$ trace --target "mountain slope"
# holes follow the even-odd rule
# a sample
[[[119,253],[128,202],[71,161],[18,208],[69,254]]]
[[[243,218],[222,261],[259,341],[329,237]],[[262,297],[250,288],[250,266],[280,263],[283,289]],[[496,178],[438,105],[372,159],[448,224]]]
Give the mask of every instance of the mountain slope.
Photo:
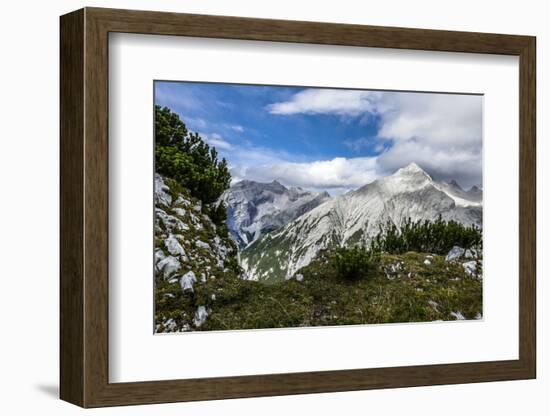
[[[188,190],[180,185],[174,180],[155,174],[155,218],[154,241],[155,305],[155,332],[175,332],[197,330],[203,325],[211,312],[216,294],[220,296],[218,289],[221,285],[230,285],[234,281],[241,281],[239,276],[240,270],[237,263],[237,248],[230,238],[223,235],[206,213],[200,200],[191,196]]]
[[[357,243],[365,244],[378,232],[381,225],[389,221],[399,225],[406,217],[415,220],[433,220],[440,215],[445,220],[454,220],[463,224],[481,227],[482,223],[481,196],[478,203],[474,198],[465,194],[459,187],[434,181],[430,176],[417,165],[413,163],[389,176],[375,181],[357,190],[330,200],[301,216],[291,223],[278,230],[265,235],[240,253],[241,265],[250,279],[276,281],[292,277],[296,271],[310,263],[318,254],[320,250],[332,247],[347,246]]]
[[[240,248],[244,248],[254,242],[262,235],[283,226],[328,200],[330,196],[326,193],[314,193],[295,187],[287,188],[278,182],[262,183],[245,180],[235,184],[222,195],[221,199],[227,206],[228,218],[227,222],[232,238],[236,241]]]

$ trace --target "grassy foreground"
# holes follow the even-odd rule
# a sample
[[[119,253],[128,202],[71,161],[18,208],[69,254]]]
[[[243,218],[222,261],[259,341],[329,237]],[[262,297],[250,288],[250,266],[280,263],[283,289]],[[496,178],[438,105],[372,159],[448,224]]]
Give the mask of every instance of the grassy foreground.
[[[344,280],[338,275],[334,254],[326,253],[298,273],[304,276],[301,281],[294,279],[271,285],[234,278],[211,279],[200,285],[196,285],[193,293],[183,293],[170,287],[164,288],[171,293],[179,293],[174,297],[162,297],[163,290],[159,287],[157,302],[157,311],[170,310],[176,319],[192,318],[197,305],[204,305],[209,315],[202,326],[193,330],[225,330],[336,325],[423,322],[440,320],[479,319],[482,313],[482,281],[468,275],[460,262],[446,262],[444,256],[410,252],[397,255],[382,254],[378,268],[359,280]]]

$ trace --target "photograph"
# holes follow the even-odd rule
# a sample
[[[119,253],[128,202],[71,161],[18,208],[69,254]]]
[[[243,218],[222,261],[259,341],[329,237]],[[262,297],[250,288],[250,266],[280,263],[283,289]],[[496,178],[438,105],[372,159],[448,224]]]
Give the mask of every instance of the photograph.
[[[303,86],[261,85],[155,80],[152,112],[154,117],[154,249],[154,334],[211,331],[481,320],[483,312],[483,94],[355,89]]]

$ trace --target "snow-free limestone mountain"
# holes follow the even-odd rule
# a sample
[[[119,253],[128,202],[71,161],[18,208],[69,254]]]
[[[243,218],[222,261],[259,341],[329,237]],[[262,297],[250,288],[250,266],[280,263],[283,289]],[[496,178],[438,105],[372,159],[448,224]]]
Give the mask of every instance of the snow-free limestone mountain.
[[[276,181],[269,183],[263,183],[247,180],[243,180],[233,185],[222,195],[221,199],[226,205],[228,213],[228,227],[232,237],[242,249],[251,244],[264,234],[270,231],[278,229],[331,198],[328,193],[317,193],[308,191],[295,187],[288,188]]]
[[[370,239],[379,232],[381,226],[389,221],[400,226],[403,220],[409,218],[414,221],[423,220],[435,220],[439,215],[444,220],[453,220],[468,226],[482,227],[482,200],[481,190],[477,188],[466,192],[455,183],[445,183],[436,181],[416,164],[412,163],[389,176],[379,179],[356,190],[335,198],[330,199],[284,226],[261,237],[240,253],[241,263],[249,279],[274,281],[291,278],[300,268],[308,265],[323,249],[369,243]]]

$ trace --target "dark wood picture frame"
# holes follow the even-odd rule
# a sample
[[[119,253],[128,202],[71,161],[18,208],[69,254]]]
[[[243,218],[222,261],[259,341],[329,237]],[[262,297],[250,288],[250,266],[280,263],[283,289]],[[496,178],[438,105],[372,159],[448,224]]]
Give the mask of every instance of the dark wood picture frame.
[[[85,8],[60,17],[60,58],[61,71],[60,112],[61,153],[60,204],[60,395],[62,399],[83,407],[91,407],[344,391],[369,389],[526,379],[536,378],[536,274],[536,150],[535,146],[536,108],[536,41],[534,37],[522,36],[259,19],[91,8]],[[518,150],[520,156],[519,261],[519,360],[347,370],[127,383],[109,383],[108,376],[108,80],[108,36],[110,32],[287,42],[510,55],[519,56],[520,75],[519,114],[520,124]]]

